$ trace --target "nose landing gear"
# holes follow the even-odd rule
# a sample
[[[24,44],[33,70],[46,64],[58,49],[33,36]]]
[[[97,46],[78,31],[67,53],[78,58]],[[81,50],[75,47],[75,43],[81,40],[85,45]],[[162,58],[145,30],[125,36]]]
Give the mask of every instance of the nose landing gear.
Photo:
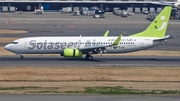
[[[14,53],[19,56],[20,56],[20,59],[24,59],[24,56],[22,54]]]

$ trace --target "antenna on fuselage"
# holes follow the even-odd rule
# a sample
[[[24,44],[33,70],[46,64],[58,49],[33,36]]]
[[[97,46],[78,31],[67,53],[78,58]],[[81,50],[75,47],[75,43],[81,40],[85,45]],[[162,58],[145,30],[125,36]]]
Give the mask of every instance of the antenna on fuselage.
[[[78,36],[81,37],[83,35]]]

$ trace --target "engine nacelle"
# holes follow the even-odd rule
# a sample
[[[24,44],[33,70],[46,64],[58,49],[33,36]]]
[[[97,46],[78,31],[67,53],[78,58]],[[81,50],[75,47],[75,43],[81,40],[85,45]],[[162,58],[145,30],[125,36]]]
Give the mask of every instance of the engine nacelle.
[[[178,2],[173,5],[177,8],[180,8],[180,2]]]
[[[82,57],[82,51],[81,51],[77,49],[64,49],[63,56],[66,57],[74,57],[78,58]]]

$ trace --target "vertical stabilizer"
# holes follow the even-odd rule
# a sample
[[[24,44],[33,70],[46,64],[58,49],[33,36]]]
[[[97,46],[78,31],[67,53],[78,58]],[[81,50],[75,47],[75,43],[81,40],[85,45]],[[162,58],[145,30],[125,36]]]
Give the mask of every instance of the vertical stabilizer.
[[[168,24],[170,17],[170,15],[172,8],[171,6],[166,6],[154,20],[148,27],[145,31],[135,34],[134,34],[130,36],[143,37],[150,37],[161,38],[165,36]]]

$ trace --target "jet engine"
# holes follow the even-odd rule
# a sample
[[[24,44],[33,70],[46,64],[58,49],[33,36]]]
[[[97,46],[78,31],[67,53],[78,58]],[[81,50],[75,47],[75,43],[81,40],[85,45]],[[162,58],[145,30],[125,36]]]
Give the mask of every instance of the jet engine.
[[[74,57],[78,58],[82,57],[82,51],[81,51],[77,49],[64,49],[63,56],[66,57]]]
[[[177,8],[180,8],[180,2],[178,2],[173,5]]]

